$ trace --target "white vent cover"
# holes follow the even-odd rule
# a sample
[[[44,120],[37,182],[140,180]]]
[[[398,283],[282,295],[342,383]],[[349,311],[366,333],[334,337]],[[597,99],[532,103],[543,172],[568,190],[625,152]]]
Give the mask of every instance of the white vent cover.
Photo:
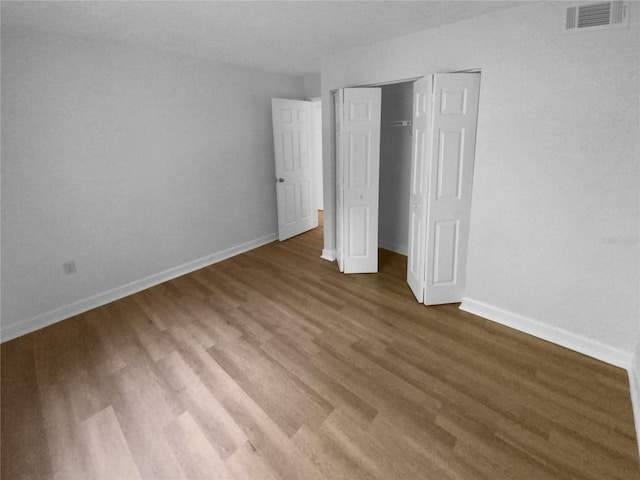
[[[574,32],[588,30],[614,28],[627,26],[629,22],[627,1],[615,1],[591,3],[581,3],[567,9],[566,14],[565,31],[570,32]]]

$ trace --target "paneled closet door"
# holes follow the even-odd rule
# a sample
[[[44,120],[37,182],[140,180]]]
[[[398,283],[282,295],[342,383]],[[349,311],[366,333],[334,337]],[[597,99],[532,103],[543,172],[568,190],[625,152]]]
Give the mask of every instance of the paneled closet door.
[[[378,271],[378,217],[380,149],[381,88],[349,88],[340,91],[337,98],[342,100],[342,105],[335,111],[341,111],[340,125],[337,137],[337,159],[336,163],[338,182],[337,200],[342,204],[337,219],[342,223],[337,228],[337,246],[343,250],[337,255],[342,257],[343,269],[344,273],[373,273]]]
[[[470,218],[480,79],[480,73],[433,74],[433,104],[430,131],[427,184],[426,219],[426,266],[424,303],[429,305],[460,302],[464,293]]]
[[[427,160],[430,147],[427,128],[428,124],[428,119],[431,113],[431,96],[432,76],[427,76],[416,81],[413,86],[413,126],[410,194],[407,281],[418,302],[422,303],[424,299],[426,256],[426,211],[427,185],[425,177],[427,169]]]

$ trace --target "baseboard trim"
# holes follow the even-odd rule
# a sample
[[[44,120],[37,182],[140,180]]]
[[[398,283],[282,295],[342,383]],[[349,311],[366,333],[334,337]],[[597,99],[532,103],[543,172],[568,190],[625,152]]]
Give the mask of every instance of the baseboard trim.
[[[9,326],[0,328],[0,339],[4,342],[35,331],[60,321],[85,312],[173,279],[254,249],[272,242],[278,239],[278,233],[274,233],[243,243],[152,275],[78,301],[73,303],[41,314]]]
[[[638,443],[639,455],[640,453],[640,379],[638,375],[640,359],[635,356],[633,361],[634,365],[628,369],[631,399],[635,425],[637,442]]]
[[[335,254],[335,250],[333,250],[323,249],[322,253],[321,258],[332,262],[336,260]]]
[[[460,309],[506,326],[513,328],[602,361],[615,366],[629,370],[632,366],[633,356],[631,352],[624,351],[590,338],[553,326],[541,322],[491,305],[468,298],[463,298]]]

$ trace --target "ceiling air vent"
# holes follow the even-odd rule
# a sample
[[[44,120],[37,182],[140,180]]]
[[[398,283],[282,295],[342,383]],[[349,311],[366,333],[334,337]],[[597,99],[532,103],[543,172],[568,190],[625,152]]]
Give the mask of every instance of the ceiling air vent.
[[[590,4],[581,3],[567,9],[566,14],[565,31],[569,32],[573,32],[597,29],[604,29],[622,27],[628,25],[628,7],[626,1],[611,1],[609,2],[588,3]]]

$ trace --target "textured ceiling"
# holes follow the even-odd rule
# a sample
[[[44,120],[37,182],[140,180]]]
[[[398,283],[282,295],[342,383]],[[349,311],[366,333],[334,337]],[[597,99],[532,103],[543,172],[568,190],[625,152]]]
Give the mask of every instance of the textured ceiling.
[[[320,56],[334,53],[495,11],[520,5],[522,2],[492,1],[444,1],[144,1],[2,1],[2,29],[35,29],[97,39],[132,43],[193,56],[297,75],[320,72]]]

